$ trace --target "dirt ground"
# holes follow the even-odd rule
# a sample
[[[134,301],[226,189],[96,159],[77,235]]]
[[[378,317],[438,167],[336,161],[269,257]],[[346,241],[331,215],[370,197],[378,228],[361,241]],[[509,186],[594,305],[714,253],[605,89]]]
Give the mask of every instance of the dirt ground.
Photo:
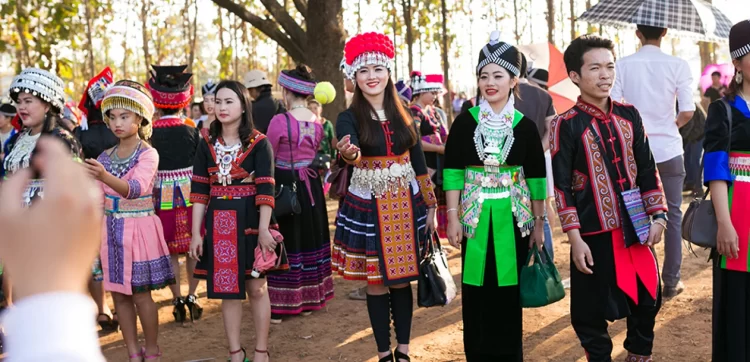
[[[376,351],[365,303],[347,299],[347,293],[363,284],[335,278],[335,298],[331,300],[326,309],[308,316],[285,319],[280,325],[272,325],[270,335],[271,361],[356,361],[377,362]],[[710,361],[711,339],[711,268],[707,261],[708,251],[696,250],[697,257],[684,250],[683,255],[682,279],[687,287],[685,292],[664,304],[656,322],[655,361]],[[228,355],[220,311],[220,301],[205,299],[205,283],[198,290],[204,308],[204,316],[200,321],[183,327],[173,322],[170,292],[166,289],[152,293],[159,306],[160,329],[159,342],[163,354],[162,361],[224,361]],[[569,312],[569,296],[562,301],[543,308],[524,310],[524,343],[525,361],[585,361],[584,353],[570,325]],[[415,307],[412,335],[411,354],[413,361],[465,361],[462,339],[461,295],[447,307],[424,309]],[[569,276],[569,246],[555,218],[554,224],[555,262],[563,279]],[[127,353],[120,333],[100,335],[100,342],[107,361],[126,361]],[[624,360],[626,353],[622,346],[626,333],[625,320],[613,323],[609,329],[614,341],[613,357],[616,362]],[[244,346],[251,351],[254,345],[254,331],[249,304],[245,304],[242,334]],[[448,245],[451,273],[459,284],[461,275],[460,253]],[[663,248],[661,243],[657,248],[659,260],[663,260]],[[330,221],[336,205],[329,202]],[[182,292],[188,291],[183,277]],[[416,294],[416,283],[412,285]]]

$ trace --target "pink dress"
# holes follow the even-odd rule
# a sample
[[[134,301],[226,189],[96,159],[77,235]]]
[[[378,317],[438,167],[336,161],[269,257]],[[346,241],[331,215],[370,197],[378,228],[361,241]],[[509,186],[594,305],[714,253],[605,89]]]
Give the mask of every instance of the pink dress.
[[[105,290],[128,295],[160,289],[176,282],[170,263],[169,254],[161,222],[155,214],[152,196],[153,184],[160,157],[154,148],[139,147],[132,158],[123,162],[114,161],[108,152],[104,152],[97,159],[108,172],[128,182],[129,190],[127,197],[123,197],[108,186],[100,182],[105,197],[104,204],[105,216],[103,222],[103,233],[101,249],[101,257]]]

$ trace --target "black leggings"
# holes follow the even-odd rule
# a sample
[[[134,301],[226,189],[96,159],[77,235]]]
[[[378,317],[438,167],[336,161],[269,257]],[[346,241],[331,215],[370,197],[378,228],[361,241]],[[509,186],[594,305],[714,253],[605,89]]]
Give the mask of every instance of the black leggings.
[[[381,295],[367,295],[367,301],[368,313],[379,353],[390,351],[390,333],[391,315],[392,315],[398,344],[409,344],[413,310],[413,295],[410,286],[402,288],[390,288],[389,293]]]

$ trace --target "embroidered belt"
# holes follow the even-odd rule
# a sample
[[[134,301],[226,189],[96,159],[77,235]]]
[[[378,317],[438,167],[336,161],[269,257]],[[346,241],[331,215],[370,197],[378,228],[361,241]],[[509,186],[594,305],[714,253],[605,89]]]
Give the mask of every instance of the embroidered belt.
[[[312,162],[312,160],[299,160],[294,162],[294,168],[295,170],[299,170],[301,168],[305,168],[309,167]],[[287,161],[279,160],[274,161],[276,162],[275,166],[278,168],[282,169],[291,170],[292,166],[291,162]]]
[[[141,217],[155,215],[154,208],[153,199],[151,195],[133,199],[128,199],[107,195],[106,194],[104,202],[104,209],[105,215],[117,218],[124,218]]]
[[[730,152],[729,162],[729,168],[731,173],[734,177],[734,182],[750,182],[750,154],[742,153],[732,151],[734,152]]]
[[[473,238],[477,227],[482,210],[482,205],[485,200],[512,198],[511,211],[515,217],[517,225],[520,229],[523,236],[528,235],[533,228],[534,224],[533,214],[531,208],[531,196],[529,188],[524,177],[522,167],[518,166],[501,167],[498,173],[487,173],[483,167],[468,167],[465,172],[465,185],[461,197],[462,224],[464,225],[464,231],[469,238]]]
[[[396,192],[402,189],[406,189],[416,177],[415,172],[411,164],[410,158],[408,152],[398,156],[362,157],[353,169],[350,188],[360,193],[371,193],[377,198],[388,192]]]
[[[218,199],[222,199],[229,200],[237,198],[244,198],[254,196],[257,194],[256,185],[235,185],[221,186],[211,185],[210,196]]]
[[[182,169],[157,171],[154,184],[155,192],[155,201],[161,210],[170,210],[176,207],[186,207],[191,206],[190,198],[192,175],[192,167],[188,167]]]
[[[182,179],[186,177],[188,178],[192,177],[193,171],[193,166],[174,170],[161,170],[157,171],[156,178],[156,183],[168,180],[177,180]]]
[[[312,178],[317,178],[318,174],[316,170],[314,170],[309,167],[312,163],[312,160],[303,160],[299,161],[294,161],[294,169],[298,174],[298,179],[305,184],[308,194],[312,206],[315,206],[315,202],[313,196],[312,196],[310,180]],[[283,161],[277,161],[275,166],[281,169],[292,170],[292,166],[291,162]]]

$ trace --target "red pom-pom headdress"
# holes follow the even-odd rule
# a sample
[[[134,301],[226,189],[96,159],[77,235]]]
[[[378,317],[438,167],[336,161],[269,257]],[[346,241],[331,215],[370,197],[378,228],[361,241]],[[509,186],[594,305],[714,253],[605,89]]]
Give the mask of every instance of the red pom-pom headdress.
[[[360,34],[354,37],[347,42],[344,50],[347,69],[345,69],[349,78],[353,78],[356,71],[365,66],[370,65],[379,65],[384,66],[391,71],[391,63],[395,56],[395,49],[392,41],[389,37],[382,33],[368,32],[369,33]]]

